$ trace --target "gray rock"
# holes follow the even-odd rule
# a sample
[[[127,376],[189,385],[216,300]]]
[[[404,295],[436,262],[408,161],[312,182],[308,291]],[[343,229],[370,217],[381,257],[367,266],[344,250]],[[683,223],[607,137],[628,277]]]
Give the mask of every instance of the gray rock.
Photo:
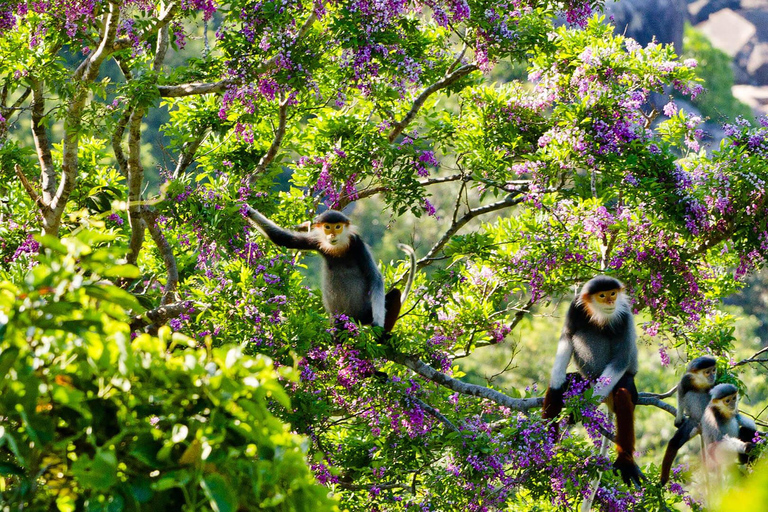
[[[715,47],[723,51],[732,57],[736,57],[740,52],[745,51],[747,46],[757,33],[757,29],[755,25],[741,14],[737,13],[730,9],[724,9],[711,15],[708,20],[696,26],[712,43]]]
[[[748,105],[760,115],[764,115],[768,114],[768,87],[759,87],[747,85],[737,85],[732,88],[733,95],[739,100]]]
[[[726,8],[734,9],[738,9],[742,6],[740,0],[688,0],[688,10],[691,23],[697,24],[708,19],[711,14]]]
[[[750,54],[747,63],[746,70],[755,83],[762,85],[768,85],[768,43],[762,42],[756,45]]]
[[[768,0],[741,0],[741,9],[768,9]]]
[[[607,0],[605,6],[605,13],[607,17],[612,16],[616,34],[623,34],[636,40],[642,45],[646,45],[655,39],[659,43],[674,44],[676,50],[679,54],[682,50],[683,27],[687,17],[687,11],[686,0]]]

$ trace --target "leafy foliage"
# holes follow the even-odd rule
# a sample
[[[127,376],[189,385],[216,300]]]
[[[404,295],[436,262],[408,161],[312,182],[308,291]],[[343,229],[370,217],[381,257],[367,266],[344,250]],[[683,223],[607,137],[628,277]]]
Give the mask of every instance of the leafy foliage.
[[[104,245],[115,238],[84,231],[67,239],[44,238],[44,249],[27,280],[16,285],[6,281],[0,283],[0,313],[4,320],[0,337],[0,405],[4,415],[0,429],[0,457],[2,461],[3,503],[11,506],[66,510],[150,510],[205,506],[215,510],[235,510],[244,506],[280,510],[320,510],[334,507],[325,489],[314,483],[305,463],[306,441],[290,431],[267,409],[270,401],[290,409],[290,400],[283,386],[297,377],[293,366],[276,368],[266,356],[246,356],[238,346],[196,347],[194,341],[163,326],[158,337],[143,333],[132,341],[126,312],[143,310],[134,297],[103,279],[136,278],[138,268],[119,264],[119,254]]]
[[[613,32],[592,2],[451,0],[317,2],[232,0],[54,2],[6,2],[0,9],[0,156],[2,184],[0,267],[4,281],[2,432],[3,491],[12,502],[62,510],[172,507],[319,509],[341,507],[358,510],[572,508],[590,494],[593,478],[602,475],[594,506],[607,510],[646,510],[684,501],[697,506],[684,487],[626,489],[598,451],[600,431],[611,427],[588,397],[572,396],[567,411],[586,426],[556,439],[534,411],[540,391],[534,383],[508,388],[486,383],[469,387],[465,360],[505,344],[569,297],[574,289],[599,272],[625,281],[640,321],[641,342],[692,357],[705,353],[719,356],[720,380],[739,381],[731,361],[739,341],[733,316],[719,309],[720,300],[742,287],[747,274],[764,266],[768,231],[766,197],[768,121],[732,120],[720,148],[702,148],[701,118],[668,103],[658,124],[648,102],[652,94],[675,90],[689,98],[703,92],[695,61],[680,61],[669,46],[640,44]],[[422,257],[410,299],[391,337],[338,315],[330,321],[311,282],[318,258],[285,250],[266,241],[245,219],[254,207],[284,227],[299,226],[325,207],[343,208],[355,202],[352,217],[370,212],[360,231],[379,253],[395,259],[392,238],[408,242],[402,223],[413,222],[410,238]],[[147,144],[156,138],[141,122],[167,111],[161,160],[147,158]],[[529,80],[493,81],[496,66],[527,66]],[[408,265],[397,260],[380,265],[388,287],[401,282]],[[653,480],[657,467],[643,459],[645,473]],[[160,184],[147,179],[152,168],[160,168]],[[549,367],[528,354],[525,364]],[[554,27],[557,14],[570,25]]]

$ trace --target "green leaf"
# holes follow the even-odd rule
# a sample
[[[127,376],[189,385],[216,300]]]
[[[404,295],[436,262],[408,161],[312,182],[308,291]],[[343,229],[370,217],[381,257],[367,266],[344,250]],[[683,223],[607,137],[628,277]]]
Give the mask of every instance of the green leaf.
[[[211,474],[204,477],[201,482],[201,485],[210,502],[212,509],[216,512],[233,512],[237,510],[238,502],[236,496],[224,477],[218,474]]]
[[[8,462],[0,462],[0,475],[11,476],[20,476],[24,475],[24,469],[12,463]]]
[[[99,450],[92,460],[88,455],[83,455],[74,462],[72,466],[72,473],[84,487],[102,491],[108,490],[117,483],[117,459],[114,452],[110,451]]]
[[[11,347],[6,349],[0,353],[0,379],[4,378],[8,372],[15,362],[19,354],[19,349],[16,347]],[[0,326],[0,341],[2,340],[2,336],[5,326],[6,325]]]
[[[116,304],[135,313],[142,312],[145,310],[133,295],[116,286],[112,285],[100,284],[102,285],[88,285],[83,287],[88,295],[94,298]]]

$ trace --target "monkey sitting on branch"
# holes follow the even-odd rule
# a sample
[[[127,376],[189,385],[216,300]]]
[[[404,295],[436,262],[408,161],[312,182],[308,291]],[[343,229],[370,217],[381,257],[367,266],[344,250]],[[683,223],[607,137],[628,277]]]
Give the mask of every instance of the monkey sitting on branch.
[[[375,263],[368,247],[351,225],[348,217],[339,211],[327,210],[315,218],[309,231],[305,232],[287,230],[280,227],[253,208],[248,208],[248,219],[267,237],[275,244],[291,249],[318,251],[323,257],[322,297],[326,311],[331,315],[343,314],[362,324],[382,327],[385,333],[389,333],[396,323],[403,303],[408,295],[416,270],[415,254],[412,248],[404,244],[397,245],[410,256],[411,266],[409,278],[402,296],[398,289],[393,289],[385,295],[383,277]]]
[[[580,293],[571,303],[560,338],[548,388],[545,396],[542,417],[547,420],[555,418],[563,409],[567,378],[566,370],[572,355],[581,378],[599,382],[594,388],[594,395],[605,401],[609,408],[616,416],[616,435],[617,457],[613,465],[627,485],[633,483],[639,487],[644,476],[635,462],[633,454],[635,444],[634,421],[634,410],[638,396],[634,378],[638,368],[635,324],[623,284],[614,278],[600,275],[593,278],[584,285]]]
[[[716,359],[709,356],[702,356],[692,360],[688,365],[686,372],[681,379],[677,388],[678,406],[675,424],[677,431],[670,440],[666,449],[661,468],[660,482],[663,486],[668,482],[671,467],[680,448],[692,438],[699,433],[701,420],[710,401],[710,391],[714,386],[716,375]]]

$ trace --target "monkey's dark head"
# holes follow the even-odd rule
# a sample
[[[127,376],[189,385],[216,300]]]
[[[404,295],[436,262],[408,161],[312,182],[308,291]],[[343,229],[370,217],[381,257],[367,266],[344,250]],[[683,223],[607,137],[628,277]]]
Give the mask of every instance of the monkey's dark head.
[[[716,365],[717,361],[714,357],[708,356],[700,356],[689,362],[687,369],[687,373],[694,375],[697,388],[709,388],[714,384],[716,377]]]
[[[737,412],[738,394],[738,389],[734,384],[723,383],[713,387],[710,391],[711,400],[710,405],[715,408],[723,415],[727,418],[731,417]]]
[[[622,283],[616,279],[608,276],[601,275],[595,277],[586,283],[582,289],[579,298],[580,302],[589,316],[591,321],[601,326],[604,326],[619,317],[623,312],[628,311],[628,304],[624,292],[624,287]]]
[[[313,222],[313,227],[318,237],[320,244],[320,250],[326,254],[334,256],[340,256],[346,252],[349,246],[352,231],[349,218],[341,212],[334,210],[328,210],[317,216]]]

